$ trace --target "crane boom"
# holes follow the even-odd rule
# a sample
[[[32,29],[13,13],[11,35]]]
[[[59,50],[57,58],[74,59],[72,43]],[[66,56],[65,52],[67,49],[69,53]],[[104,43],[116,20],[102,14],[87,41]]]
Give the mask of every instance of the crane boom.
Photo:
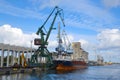
[[[41,30],[47,22],[55,10],[55,9],[59,7],[56,6],[50,14],[46,20],[43,24],[38,30],[36,33],[38,36]]]
[[[63,26],[65,26],[63,17],[61,15],[63,11],[62,9],[56,6],[52,11],[46,20],[41,27],[37,30],[36,34],[37,34],[38,36],[39,34],[41,39],[38,39],[40,42],[39,46],[40,45],[38,49],[36,51],[32,57],[33,57],[31,60],[32,63],[38,62],[37,59],[39,56],[42,57],[46,57],[48,61],[47,60],[47,64],[50,63],[52,63],[52,59],[46,46],[47,44],[48,46],[48,42],[47,42],[49,38],[50,34],[53,29],[56,29],[54,28],[53,28],[55,21],[58,15],[59,15],[60,18],[63,24]],[[54,12],[55,12],[55,15],[49,29],[47,33],[45,34],[46,33],[42,30],[45,29],[45,25],[48,21]]]

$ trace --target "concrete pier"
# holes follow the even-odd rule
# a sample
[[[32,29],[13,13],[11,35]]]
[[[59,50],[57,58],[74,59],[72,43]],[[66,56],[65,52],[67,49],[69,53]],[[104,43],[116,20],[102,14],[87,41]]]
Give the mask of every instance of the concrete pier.
[[[10,67],[14,65],[15,63],[20,64],[21,64],[20,61],[20,56],[24,56],[26,59],[27,61],[28,57],[29,54],[31,59],[31,52],[34,52],[36,50],[34,49],[33,49],[25,47],[18,46],[6,44],[0,43],[0,50],[1,54],[0,59],[0,68],[6,67]],[[24,59],[22,57],[22,66],[24,66],[24,65],[23,62],[24,64]],[[6,61],[4,60],[6,57]],[[10,54],[11,52],[11,56]]]
[[[6,75],[20,73],[28,73],[37,72],[41,72],[42,69],[40,68],[0,68],[0,75]]]

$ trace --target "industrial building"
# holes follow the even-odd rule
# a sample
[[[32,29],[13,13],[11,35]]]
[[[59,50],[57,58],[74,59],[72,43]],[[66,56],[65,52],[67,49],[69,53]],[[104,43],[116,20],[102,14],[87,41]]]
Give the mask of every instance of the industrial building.
[[[73,42],[72,45],[73,50],[73,54],[71,56],[73,60],[83,60],[88,63],[88,52],[84,51],[81,47],[81,43],[79,42]]]

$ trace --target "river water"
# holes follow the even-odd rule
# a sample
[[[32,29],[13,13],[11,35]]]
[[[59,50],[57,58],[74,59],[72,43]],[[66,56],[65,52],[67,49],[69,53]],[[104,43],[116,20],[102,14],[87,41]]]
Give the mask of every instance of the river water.
[[[9,75],[2,75],[0,76],[0,80],[120,80],[120,64],[113,64],[115,65],[100,66],[90,66],[86,69],[80,70],[69,72],[61,72],[51,71],[49,70],[50,71],[41,72],[25,73],[21,73]]]

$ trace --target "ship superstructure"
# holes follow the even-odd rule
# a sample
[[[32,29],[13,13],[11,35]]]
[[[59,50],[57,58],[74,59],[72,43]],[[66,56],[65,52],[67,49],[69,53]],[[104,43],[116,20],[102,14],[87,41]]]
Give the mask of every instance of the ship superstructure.
[[[58,26],[58,45],[56,49],[57,53],[55,54],[57,54],[57,58],[54,59],[53,62],[55,65],[56,70],[73,70],[77,69],[86,68],[87,66],[87,60],[86,60],[81,56],[83,56],[82,51],[79,51],[83,49],[80,49],[80,44],[73,43],[72,47],[73,45],[73,50],[72,54],[66,51],[68,50],[63,47],[61,35],[60,31],[61,27],[60,29],[60,23]]]

